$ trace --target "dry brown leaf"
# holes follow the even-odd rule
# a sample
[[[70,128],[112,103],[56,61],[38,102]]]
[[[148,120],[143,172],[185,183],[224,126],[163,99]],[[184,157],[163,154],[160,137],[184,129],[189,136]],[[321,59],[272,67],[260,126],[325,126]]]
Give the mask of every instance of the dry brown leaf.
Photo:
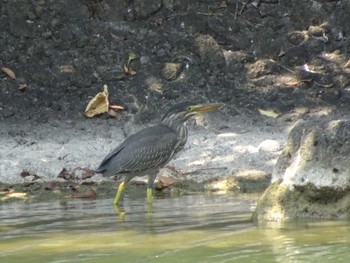
[[[95,191],[90,189],[89,189],[85,190],[85,191],[72,194],[72,198],[83,198],[96,199],[97,195]]]
[[[162,187],[167,187],[174,184],[176,181],[177,180],[172,177],[168,177],[159,175],[158,178],[160,183]]]
[[[23,84],[19,84],[19,89],[18,87],[19,90],[24,92],[27,88],[27,84],[25,83],[21,83]]]
[[[109,108],[115,110],[124,110],[125,108],[123,106],[119,105],[110,105]]]
[[[136,75],[136,71],[135,71],[131,69],[129,72],[129,75],[133,76]]]
[[[1,71],[2,71],[11,78],[15,80],[16,78],[16,76],[14,72],[9,68],[5,67],[1,67]]]
[[[112,33],[110,33],[112,38],[115,40],[119,41],[124,40],[128,39],[126,38],[128,37],[116,35]]]
[[[87,117],[93,117],[100,114],[107,112],[108,112],[109,108],[108,93],[108,89],[107,85],[104,85],[104,90],[103,92],[99,92],[89,103],[86,108],[85,112],[84,112]]]
[[[281,49],[278,55],[278,57],[281,57],[285,55],[286,54],[285,51],[284,51]]]
[[[136,71],[133,70],[125,64],[123,67],[124,73],[127,75],[132,75],[130,76],[136,75]]]
[[[285,85],[290,87],[295,86],[296,86],[301,82],[299,81],[290,81],[292,82],[288,82],[284,83]]]
[[[124,63],[123,68],[124,73],[127,73],[129,70],[128,66],[125,64]]]

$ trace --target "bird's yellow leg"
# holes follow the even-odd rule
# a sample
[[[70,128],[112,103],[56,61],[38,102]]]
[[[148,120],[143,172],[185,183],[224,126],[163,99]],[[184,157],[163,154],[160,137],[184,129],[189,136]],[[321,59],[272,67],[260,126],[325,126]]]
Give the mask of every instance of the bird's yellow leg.
[[[147,188],[147,200],[148,210],[148,214],[152,214],[152,188]]]
[[[152,203],[152,188],[147,188],[147,202],[150,206]]]
[[[117,192],[117,193],[113,202],[113,204],[116,206],[117,205],[122,193],[125,188],[126,185],[124,181],[119,185]]]

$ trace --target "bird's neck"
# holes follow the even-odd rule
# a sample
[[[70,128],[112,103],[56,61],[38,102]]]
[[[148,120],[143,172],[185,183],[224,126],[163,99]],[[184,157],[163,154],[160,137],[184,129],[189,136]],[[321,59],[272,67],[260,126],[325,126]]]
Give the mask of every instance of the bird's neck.
[[[178,134],[182,132],[180,131],[185,128],[186,129],[185,125],[185,121],[171,118],[172,119],[165,119],[161,121],[162,124],[169,127],[173,130]]]
[[[166,126],[170,127],[174,132],[176,132],[178,140],[178,147],[180,147],[182,148],[185,144],[187,140],[188,132],[185,122],[186,121],[180,121],[172,119],[169,121],[163,120],[161,123]]]

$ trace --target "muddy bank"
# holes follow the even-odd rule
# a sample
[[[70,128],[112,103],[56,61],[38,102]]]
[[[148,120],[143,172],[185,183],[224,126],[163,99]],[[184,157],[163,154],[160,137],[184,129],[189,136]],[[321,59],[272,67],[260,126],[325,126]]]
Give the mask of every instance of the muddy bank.
[[[59,200],[63,202],[74,199],[84,199],[88,200],[99,199],[111,199],[111,204],[116,192],[117,187],[120,182],[106,180],[97,182],[90,180],[58,180],[47,182],[32,182],[17,184],[6,184],[0,183],[0,201],[5,202],[23,201],[28,202],[35,202]],[[194,180],[185,180],[178,178],[169,179],[165,178],[156,181],[154,187],[154,198],[159,198],[206,193],[218,194],[229,193],[233,194],[246,193],[262,193],[270,183],[271,178],[268,174],[264,174],[253,171],[249,175],[234,177],[212,179],[201,183]],[[123,195],[129,198],[146,198],[146,178],[135,180],[129,184]]]

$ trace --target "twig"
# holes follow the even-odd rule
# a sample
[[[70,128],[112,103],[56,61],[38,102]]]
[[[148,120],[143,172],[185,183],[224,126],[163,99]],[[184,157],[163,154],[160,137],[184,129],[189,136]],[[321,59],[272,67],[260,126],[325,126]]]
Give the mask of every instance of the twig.
[[[186,12],[182,13],[176,14],[172,14],[168,16],[166,16],[166,19],[171,19],[175,17],[183,16],[190,15]]]
[[[245,17],[241,15],[240,17],[243,21],[244,22],[245,22],[250,29],[253,29],[254,25],[253,27],[253,24],[248,21]]]
[[[208,16],[223,16],[223,14],[219,13],[206,13],[198,12],[195,14],[199,15]]]
[[[249,1],[245,2],[241,9],[239,13],[239,15],[241,15],[247,6],[251,1],[252,0],[247,0]]]
[[[235,21],[237,19],[238,11],[238,2],[236,2],[236,6],[235,10],[234,19]]]

